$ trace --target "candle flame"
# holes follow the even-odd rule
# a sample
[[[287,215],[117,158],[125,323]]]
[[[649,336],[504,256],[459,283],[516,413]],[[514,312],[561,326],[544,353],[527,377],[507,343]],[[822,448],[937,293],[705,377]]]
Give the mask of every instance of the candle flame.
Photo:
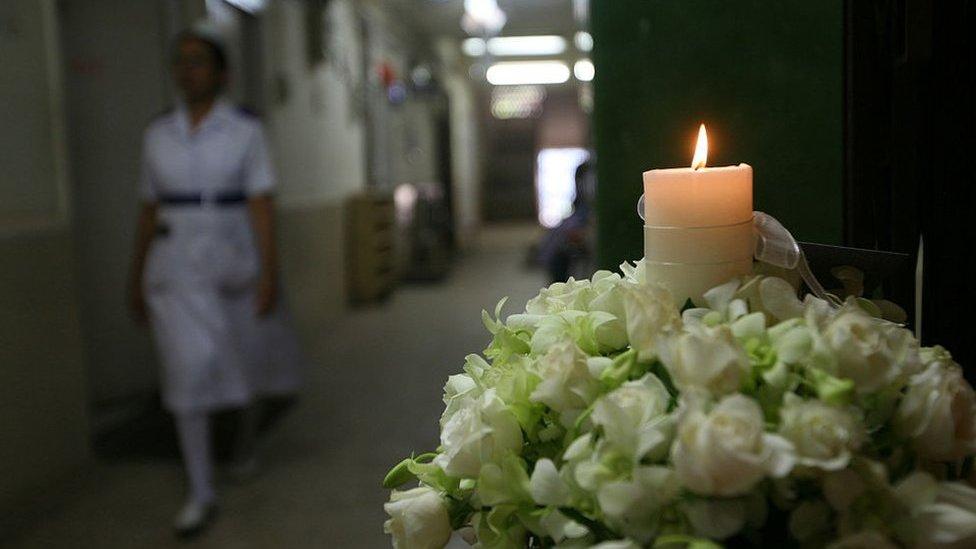
[[[706,166],[708,147],[708,142],[706,130],[704,124],[701,124],[698,135],[697,142],[691,166],[694,169],[704,168]]]

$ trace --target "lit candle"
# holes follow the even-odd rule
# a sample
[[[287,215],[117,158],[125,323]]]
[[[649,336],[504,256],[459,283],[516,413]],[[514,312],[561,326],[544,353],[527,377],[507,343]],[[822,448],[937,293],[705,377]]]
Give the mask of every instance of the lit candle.
[[[707,134],[702,124],[691,168],[657,169],[643,173],[645,200],[645,258],[648,278],[669,287],[679,307],[689,298],[698,306],[703,304],[702,294],[710,288],[752,271],[753,241],[752,168],[748,165],[706,168]]]

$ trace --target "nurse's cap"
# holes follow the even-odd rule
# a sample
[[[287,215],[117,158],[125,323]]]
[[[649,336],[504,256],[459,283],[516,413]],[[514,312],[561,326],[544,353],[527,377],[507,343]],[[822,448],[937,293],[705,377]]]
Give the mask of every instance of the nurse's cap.
[[[225,36],[220,27],[216,22],[208,18],[204,18],[197,20],[186,32],[186,34],[211,42],[226,52],[227,44]]]

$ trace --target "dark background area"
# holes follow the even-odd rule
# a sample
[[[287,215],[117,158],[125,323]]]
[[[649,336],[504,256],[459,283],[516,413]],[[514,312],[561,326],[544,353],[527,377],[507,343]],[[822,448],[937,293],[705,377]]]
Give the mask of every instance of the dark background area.
[[[594,126],[599,182],[598,202],[601,263],[605,268],[642,256],[642,234],[634,206],[642,190],[641,173],[651,168],[690,166],[699,123],[705,123],[709,134],[709,166],[749,163],[754,169],[755,207],[779,218],[799,239],[834,244],[842,244],[843,100],[843,3],[839,0],[815,2],[788,0],[778,2],[695,0],[676,2],[648,2],[640,0],[593,0],[591,19],[596,64]]]
[[[925,240],[924,264],[923,344],[944,344],[966,368],[970,379],[976,378],[976,358],[969,319],[976,271],[971,253],[974,174],[969,164],[973,156],[976,98],[973,27],[976,22],[976,3],[971,1],[877,0],[846,2],[845,85],[845,243],[851,246],[916,253],[920,234]]]
[[[607,267],[641,256],[641,231],[634,205],[641,191],[641,172],[650,168],[689,165],[697,123],[708,124],[711,166],[748,162],[755,168],[755,207],[777,216],[800,240],[911,254],[914,261],[920,234],[925,240],[923,343],[946,345],[974,378],[970,312],[976,271],[971,253],[975,177],[971,164],[976,123],[973,32],[976,3],[966,0],[857,0],[818,2],[791,0],[781,2],[694,0],[679,3],[654,3],[637,0],[594,0],[592,18],[596,62],[594,130],[600,180],[598,202],[601,265]],[[915,280],[910,273],[887,282],[890,295],[902,295]]]

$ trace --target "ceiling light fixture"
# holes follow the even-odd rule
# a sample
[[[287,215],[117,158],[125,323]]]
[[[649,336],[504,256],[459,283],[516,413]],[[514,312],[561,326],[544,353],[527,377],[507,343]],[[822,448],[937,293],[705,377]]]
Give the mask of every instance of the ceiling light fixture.
[[[566,49],[566,41],[563,37],[552,35],[539,35],[537,36],[509,36],[492,38],[487,43],[487,49],[492,55],[499,56],[542,56],[562,54]]]
[[[573,71],[574,76],[579,80],[583,82],[588,82],[593,80],[595,73],[595,68],[592,62],[588,59],[583,59],[578,61],[574,64]]]
[[[582,52],[591,52],[593,45],[593,37],[589,32],[583,31],[579,31],[575,33],[574,39],[574,43],[577,49]]]
[[[461,45],[464,54],[470,57],[479,57],[487,53],[487,46],[485,40],[481,38],[469,38],[464,40]]]
[[[461,27],[470,35],[495,35],[503,28],[507,21],[507,16],[499,7],[496,0],[464,0],[464,14],[461,21]]]
[[[562,37],[554,35],[540,35],[536,36],[520,36],[498,37],[492,38],[486,41],[480,38],[467,38],[462,43],[462,49],[465,54],[471,57],[479,57],[488,53],[496,57],[527,56],[552,56],[559,55],[565,52],[567,45],[566,40]]]
[[[526,61],[524,62],[503,62],[494,64],[488,68],[486,75],[487,81],[493,85],[522,85],[545,84],[563,84],[570,78],[570,69],[565,63],[558,61]]]

